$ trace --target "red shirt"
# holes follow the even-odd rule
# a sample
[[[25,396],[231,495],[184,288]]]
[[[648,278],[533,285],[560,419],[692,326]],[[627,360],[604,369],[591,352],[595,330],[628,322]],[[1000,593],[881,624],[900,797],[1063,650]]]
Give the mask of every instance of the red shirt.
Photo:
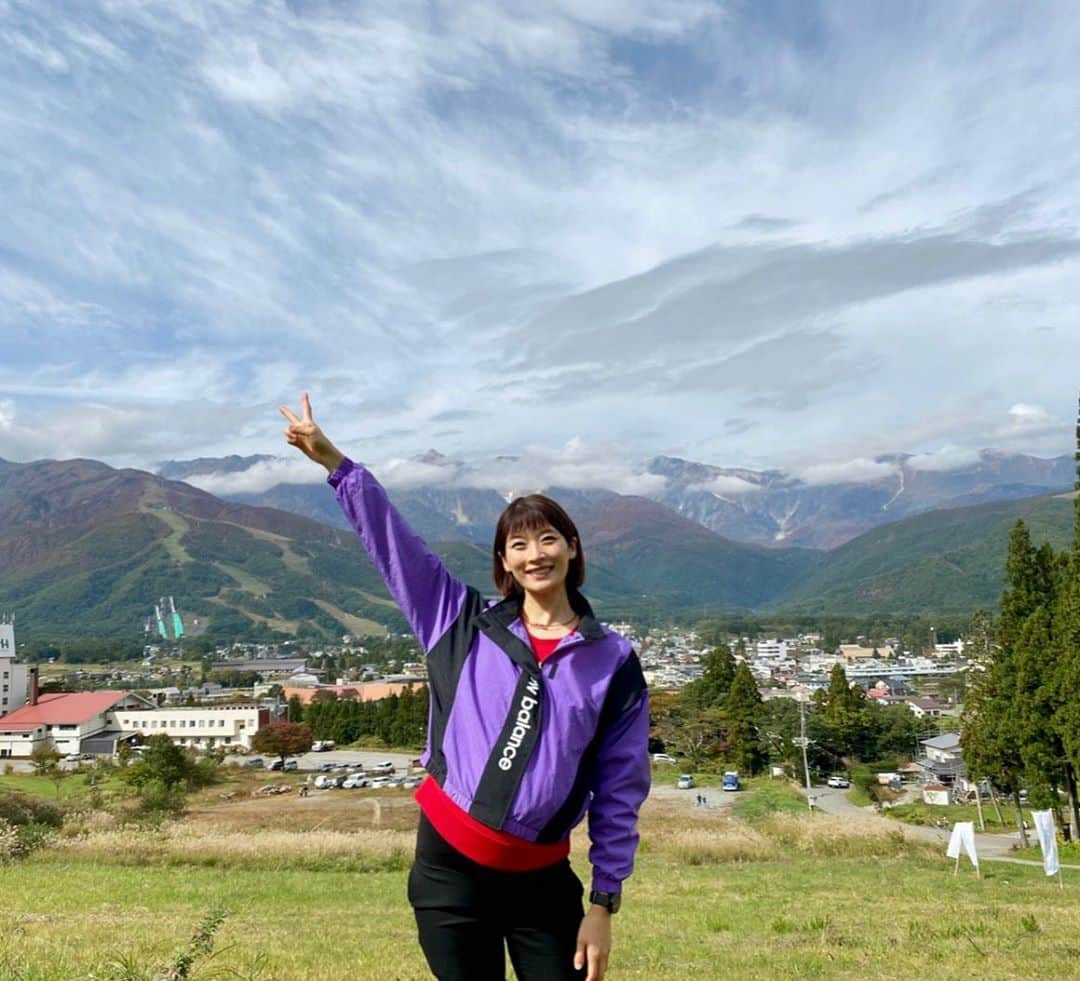
[[[504,871],[531,871],[556,864],[569,856],[570,840],[553,843],[535,843],[485,825],[471,816],[451,799],[433,778],[428,776],[416,791],[415,798],[428,819],[441,836],[459,852],[478,864]],[[563,638],[538,638],[530,632],[529,639],[538,663],[543,663],[553,652]]]

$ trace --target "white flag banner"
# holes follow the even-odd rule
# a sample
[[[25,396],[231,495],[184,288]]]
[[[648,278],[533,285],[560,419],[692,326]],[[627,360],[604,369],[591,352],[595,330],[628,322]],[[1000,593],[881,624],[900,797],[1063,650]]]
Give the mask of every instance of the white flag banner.
[[[1036,832],[1042,852],[1045,872],[1047,876],[1053,876],[1059,872],[1060,867],[1053,814],[1051,810],[1032,812]]]
[[[975,842],[974,822],[956,822],[953,827],[946,855],[950,858],[959,859],[962,851],[966,852],[973,865],[978,869],[979,865]]]

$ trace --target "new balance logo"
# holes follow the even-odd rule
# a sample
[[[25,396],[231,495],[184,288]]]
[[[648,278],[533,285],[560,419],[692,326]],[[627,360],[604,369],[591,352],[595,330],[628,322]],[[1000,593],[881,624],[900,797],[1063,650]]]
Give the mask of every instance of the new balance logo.
[[[525,691],[520,703],[516,718],[516,723],[501,754],[498,765],[501,770],[508,771],[512,768],[514,759],[525,735],[532,728],[533,720],[533,713],[537,704],[536,697],[539,693],[539,680],[533,676],[526,684]]]

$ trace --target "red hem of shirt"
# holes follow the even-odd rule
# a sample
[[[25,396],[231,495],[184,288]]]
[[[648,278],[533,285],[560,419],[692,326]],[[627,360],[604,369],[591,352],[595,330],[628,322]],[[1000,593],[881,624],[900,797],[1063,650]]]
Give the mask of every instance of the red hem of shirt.
[[[427,818],[442,837],[460,853],[480,865],[502,871],[526,872],[533,871],[556,864],[569,856],[570,840],[553,843],[536,843],[489,827],[473,818],[453,801],[432,777],[428,776],[413,795]]]

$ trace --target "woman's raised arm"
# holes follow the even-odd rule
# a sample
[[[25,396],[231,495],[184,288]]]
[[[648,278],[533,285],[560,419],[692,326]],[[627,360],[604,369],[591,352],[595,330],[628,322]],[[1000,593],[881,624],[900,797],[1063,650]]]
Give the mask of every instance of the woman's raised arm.
[[[367,469],[344,456],[313,421],[309,396],[305,394],[301,397],[302,413],[301,418],[283,405],[280,410],[290,424],[285,431],[286,440],[329,471],[328,480],[343,511],[358,534],[370,558],[411,627],[426,654],[440,639],[462,610],[468,588],[451,575],[443,563],[390,502],[383,487]]]

